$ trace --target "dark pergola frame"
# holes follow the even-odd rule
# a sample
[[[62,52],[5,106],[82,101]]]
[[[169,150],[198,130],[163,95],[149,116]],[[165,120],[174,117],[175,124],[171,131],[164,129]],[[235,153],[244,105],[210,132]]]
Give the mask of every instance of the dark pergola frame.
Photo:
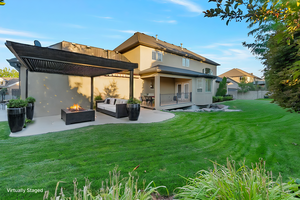
[[[78,76],[89,77],[91,78],[91,109],[93,109],[93,100],[94,78],[98,76],[126,71],[130,71],[129,96],[131,98],[133,98],[133,70],[138,68],[138,64],[117,60],[93,56],[72,52],[44,47],[35,46],[13,42],[11,41],[6,41],[5,46],[14,54],[21,64],[27,68],[26,73],[26,98],[28,94],[28,70],[31,72],[36,72],[57,74]]]

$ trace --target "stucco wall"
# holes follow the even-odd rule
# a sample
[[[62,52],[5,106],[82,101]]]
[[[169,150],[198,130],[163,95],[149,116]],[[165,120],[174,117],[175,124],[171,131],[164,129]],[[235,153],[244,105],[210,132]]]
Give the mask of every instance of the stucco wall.
[[[90,106],[89,99],[90,95],[86,96],[79,92],[84,89],[90,91],[90,86],[89,88],[85,85],[90,85],[90,78],[82,77],[82,83],[76,81],[72,81],[72,76],[61,75],[53,74],[40,73],[28,72],[28,96],[32,96],[36,99],[34,116],[37,117],[47,116],[54,115],[58,115],[61,113],[61,109],[64,109],[71,106],[76,103],[77,103],[87,110]],[[22,94],[26,92],[23,89]]]
[[[140,54],[140,59],[139,68],[141,71],[157,65],[163,65],[180,68],[199,72],[203,73],[201,72],[205,68],[210,68],[213,72],[214,75],[216,75],[217,70],[216,66],[204,63],[202,63],[198,61],[190,59],[190,65],[191,66],[187,67],[182,66],[182,57],[177,55],[164,52],[162,52],[163,54],[163,60],[161,61],[152,60],[152,52],[154,49],[149,47],[143,46],[139,46]],[[127,59],[131,60],[129,57]]]

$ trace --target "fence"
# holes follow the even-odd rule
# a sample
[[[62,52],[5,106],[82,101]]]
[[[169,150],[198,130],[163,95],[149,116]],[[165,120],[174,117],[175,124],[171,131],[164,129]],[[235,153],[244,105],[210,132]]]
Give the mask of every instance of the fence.
[[[252,100],[257,99],[264,98],[264,97],[268,91],[263,91],[260,90],[256,91],[249,91],[245,93],[240,93],[236,91],[228,91],[228,95],[229,94],[233,95],[233,98],[236,99],[243,99]]]

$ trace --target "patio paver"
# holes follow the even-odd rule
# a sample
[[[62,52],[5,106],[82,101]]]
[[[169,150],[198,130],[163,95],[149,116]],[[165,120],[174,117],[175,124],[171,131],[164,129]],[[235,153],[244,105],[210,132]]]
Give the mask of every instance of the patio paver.
[[[167,120],[172,118],[176,115],[172,114],[174,113],[162,112],[163,111],[144,109],[142,107],[138,121],[129,121],[128,117],[118,119],[108,115],[98,112],[96,112],[96,117],[95,121],[91,122],[85,122],[76,124],[66,125],[64,121],[62,120],[60,115],[51,116],[43,117],[37,117],[33,119],[34,123],[29,125],[21,131],[16,133],[11,133],[10,136],[13,137],[20,137],[37,135],[42,134],[67,130],[75,129],[92,125],[110,124],[119,123],[129,124],[136,123],[148,123],[159,122]],[[7,121],[7,117],[6,110],[0,110],[0,121]]]

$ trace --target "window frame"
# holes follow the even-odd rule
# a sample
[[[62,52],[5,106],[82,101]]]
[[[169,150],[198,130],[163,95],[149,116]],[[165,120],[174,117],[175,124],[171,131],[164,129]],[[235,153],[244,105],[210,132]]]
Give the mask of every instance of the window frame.
[[[209,78],[205,79],[205,84],[206,82],[205,87],[205,92],[207,93],[211,93],[212,91],[212,79],[207,79]],[[210,82],[210,90],[208,90],[208,82]]]

